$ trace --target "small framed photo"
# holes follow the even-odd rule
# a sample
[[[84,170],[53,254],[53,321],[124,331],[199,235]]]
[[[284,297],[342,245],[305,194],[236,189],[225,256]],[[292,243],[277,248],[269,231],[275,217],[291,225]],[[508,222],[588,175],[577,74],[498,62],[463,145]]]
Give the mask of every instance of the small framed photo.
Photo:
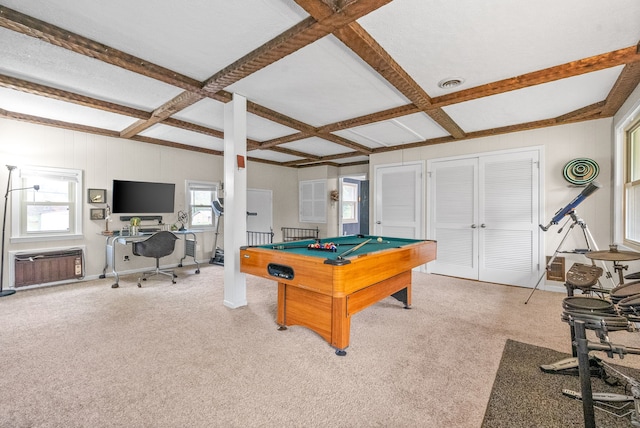
[[[97,208],[93,209],[90,209],[90,216],[91,220],[104,220],[105,218],[105,209],[103,208]]]
[[[106,189],[88,189],[88,199],[89,203],[98,204],[106,203]]]

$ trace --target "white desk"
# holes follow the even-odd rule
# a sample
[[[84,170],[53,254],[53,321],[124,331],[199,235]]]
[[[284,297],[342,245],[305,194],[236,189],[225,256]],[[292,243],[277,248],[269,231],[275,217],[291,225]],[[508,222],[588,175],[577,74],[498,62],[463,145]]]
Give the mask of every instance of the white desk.
[[[119,288],[119,276],[116,265],[118,258],[116,253],[118,246],[126,246],[133,242],[141,241],[146,239],[157,232],[144,232],[137,235],[121,236],[116,232],[112,235],[106,236],[105,249],[105,264],[101,278],[105,278],[109,266],[116,281],[112,284],[112,288]],[[181,237],[185,240],[184,255],[180,260],[178,266],[182,267],[183,260],[188,256],[192,257],[197,267],[195,273],[200,274],[199,263],[196,258],[196,246],[197,242],[195,232],[188,230],[170,231],[179,237]]]

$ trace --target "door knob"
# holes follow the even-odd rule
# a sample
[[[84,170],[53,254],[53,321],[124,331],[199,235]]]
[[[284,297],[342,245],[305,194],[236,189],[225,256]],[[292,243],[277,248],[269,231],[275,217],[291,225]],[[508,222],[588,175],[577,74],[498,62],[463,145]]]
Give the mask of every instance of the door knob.
[[[472,228],[477,228],[476,224],[472,224],[471,227]]]
[[[480,228],[481,227],[482,228],[486,228],[486,225],[485,224],[481,224]]]
[[[376,221],[376,224],[381,224],[381,221]]]

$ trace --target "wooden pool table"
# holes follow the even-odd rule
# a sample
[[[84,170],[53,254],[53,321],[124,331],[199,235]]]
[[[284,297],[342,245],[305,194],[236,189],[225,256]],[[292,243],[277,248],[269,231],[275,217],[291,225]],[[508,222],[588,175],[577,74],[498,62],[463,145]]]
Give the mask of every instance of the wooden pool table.
[[[240,268],[242,272],[278,281],[277,323],[282,330],[291,325],[304,326],[316,332],[336,349],[336,355],[347,355],[345,350],[349,345],[351,315],[389,296],[393,296],[404,303],[407,309],[411,304],[411,270],[436,258],[436,241],[360,235],[315,239],[247,247],[242,247],[240,253]],[[335,243],[335,251],[309,248],[309,244]]]

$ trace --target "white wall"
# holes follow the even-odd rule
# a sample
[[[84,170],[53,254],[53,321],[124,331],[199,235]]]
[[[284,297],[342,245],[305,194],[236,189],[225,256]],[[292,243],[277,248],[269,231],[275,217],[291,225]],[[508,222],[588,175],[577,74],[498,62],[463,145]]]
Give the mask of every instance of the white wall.
[[[563,169],[566,163],[576,158],[589,158],[595,160],[601,169],[596,180],[602,185],[601,189],[590,196],[575,211],[585,221],[595,240],[599,249],[607,249],[612,240],[610,229],[612,208],[611,204],[612,180],[611,162],[612,158],[611,141],[612,118],[598,120],[481,138],[372,155],[370,157],[370,176],[373,177],[374,166],[378,165],[439,158],[525,147],[542,146],[544,151],[544,159],[542,163],[544,182],[542,190],[544,212],[543,221],[546,225],[558,209],[564,207],[580,193],[581,189],[572,187],[563,177]],[[545,244],[545,254],[552,256],[564,234],[558,234],[559,227],[555,226],[544,234]],[[572,232],[563,245],[563,249],[585,248],[584,238],[577,227]],[[583,256],[560,254],[566,257],[566,269],[570,268],[574,262],[588,262]],[[371,182],[371,195],[375,194],[375,183]],[[425,222],[423,230],[429,230]]]
[[[3,165],[31,165],[80,169],[84,171],[84,196],[87,188],[98,188],[107,189],[107,201],[111,200],[111,188],[113,179],[167,182],[176,183],[175,211],[185,210],[185,180],[218,182],[223,180],[223,157],[156,145],[3,119],[0,119],[0,158]],[[253,162],[247,162],[248,188],[273,189],[273,204],[274,230],[279,232],[281,226],[296,226],[298,218],[297,170]],[[94,278],[101,274],[105,264],[105,237],[99,234],[105,227],[105,221],[89,221],[89,209],[105,206],[88,204],[85,199],[83,229],[84,239],[78,240],[9,243],[11,209],[8,213],[6,251],[16,251],[86,245],[86,278]],[[213,245],[213,231],[197,233],[197,259],[202,265],[209,262]],[[130,248],[119,249],[118,269],[127,272],[149,267],[149,261],[130,256],[132,261],[125,264],[121,261],[123,255],[131,255]],[[183,242],[179,240],[173,257],[163,260],[163,264],[176,264],[184,254]],[[6,186],[9,171],[0,164],[0,186]],[[123,224],[116,213],[109,230],[119,230]],[[172,224],[177,221],[176,215],[164,215],[163,222]],[[5,281],[8,281],[9,261],[5,255]],[[185,260],[185,266],[193,263],[190,257]],[[0,209],[4,208],[2,199]]]
[[[301,181],[327,179],[327,223],[301,223],[293,227],[312,228],[318,228],[320,237],[329,237],[342,235],[338,229],[339,223],[340,207],[338,203],[331,203],[329,200],[329,193],[333,190],[339,190],[339,177],[347,175],[364,175],[368,174],[368,165],[359,165],[343,167],[327,166],[323,166],[304,168],[298,169],[298,180]]]
[[[298,227],[298,170],[294,168],[287,168],[256,162],[249,161],[247,166],[248,176],[248,182],[247,187],[252,189],[273,190],[273,222],[274,242],[278,242],[282,241],[281,227]]]
[[[298,180],[327,179],[327,191],[337,188],[339,175],[365,173],[372,177],[374,165],[431,159],[521,147],[543,146],[545,154],[543,164],[544,186],[543,190],[544,222],[548,222],[555,212],[567,204],[579,193],[579,189],[569,187],[561,173],[566,162],[579,157],[594,159],[600,165],[600,174],[597,179],[603,187],[578,206],[578,213],[587,223],[599,247],[605,250],[614,239],[611,231],[612,215],[613,118],[599,120],[508,134],[371,155],[369,166],[339,168],[329,166],[295,169],[248,161],[247,167],[249,188],[273,190],[273,211],[275,240],[281,240],[280,227],[319,227],[323,236],[337,236],[337,205],[328,204],[328,224],[298,224]],[[31,124],[0,118],[0,158],[3,164],[18,165],[34,165],[83,169],[85,188],[106,188],[110,199],[111,180],[115,178],[176,183],[176,212],[184,208],[184,180],[219,181],[223,179],[223,161],[222,157],[144,143]],[[101,273],[104,263],[104,238],[98,234],[104,229],[104,222],[88,220],[90,204],[85,204],[84,241],[6,244],[6,251],[54,247],[87,245],[87,274],[90,278]],[[198,236],[198,260],[208,264],[213,244],[213,232],[207,232]],[[640,102],[640,86],[635,91],[615,117],[616,122],[624,119],[631,109]],[[545,235],[545,254],[551,255],[558,245],[561,237],[553,227]],[[583,247],[583,240],[580,234],[574,232],[566,242],[566,247]],[[6,183],[8,171],[0,165],[0,183]],[[118,229],[122,224],[115,220],[110,228]],[[573,262],[573,256],[567,256],[567,269]],[[632,264],[629,272],[640,270],[640,266]],[[371,194],[375,194],[375,182],[371,179]],[[165,222],[175,222],[176,219],[165,218]],[[574,260],[584,262],[584,258],[579,257]]]

